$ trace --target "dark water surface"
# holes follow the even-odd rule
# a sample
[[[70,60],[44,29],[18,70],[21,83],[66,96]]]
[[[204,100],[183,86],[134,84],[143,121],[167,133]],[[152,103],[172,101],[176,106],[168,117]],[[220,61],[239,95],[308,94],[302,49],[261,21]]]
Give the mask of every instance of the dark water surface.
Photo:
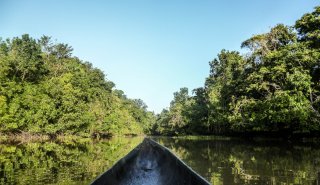
[[[320,172],[320,147],[313,143],[301,143],[293,144],[285,141],[275,140],[252,141],[238,139],[222,138],[211,139],[209,138],[180,139],[164,138],[158,138],[157,141],[170,149],[196,171],[215,185],[225,184],[226,185],[244,184],[273,185],[307,185],[320,184],[319,178]]]
[[[226,185],[240,184],[283,185],[295,185],[299,184],[308,185],[315,185],[320,184],[320,144],[314,143],[293,143],[277,140],[266,140],[260,141],[224,138],[198,138],[196,137],[175,139],[171,138],[159,137],[154,139],[169,149],[183,160],[196,171],[215,185],[225,184]],[[115,138],[110,140],[79,142],[53,142],[39,143],[35,142],[31,143],[0,143],[0,184],[88,184],[100,174],[112,166],[116,161],[124,156],[144,139],[140,137],[134,138]]]

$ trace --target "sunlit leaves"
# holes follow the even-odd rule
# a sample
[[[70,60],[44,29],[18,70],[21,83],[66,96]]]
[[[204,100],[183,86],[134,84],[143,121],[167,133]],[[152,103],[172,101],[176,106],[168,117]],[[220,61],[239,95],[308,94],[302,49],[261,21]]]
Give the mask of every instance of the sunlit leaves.
[[[118,97],[117,91],[113,90],[114,83],[106,79],[102,71],[94,67],[88,62],[84,62],[71,55],[73,50],[69,45],[60,43],[53,43],[50,37],[44,36],[37,41],[27,35],[23,35],[21,38],[17,37],[0,42],[0,132],[28,132],[34,134],[48,134],[52,136],[59,134],[75,134],[88,137],[91,136],[109,136],[113,134],[141,134],[143,129],[153,118],[153,114],[148,113],[145,105],[142,100],[130,100],[123,95]]]
[[[320,22],[320,7],[316,7],[314,12],[306,14],[296,22],[295,28],[279,24],[272,28],[269,32],[253,36],[242,43],[242,48],[249,49],[249,53],[243,56],[238,53],[240,52],[223,50],[219,53],[217,58],[210,62],[210,73],[205,82],[204,93],[196,95],[188,98],[188,103],[181,106],[176,106],[169,111],[159,115],[159,121],[167,121],[170,123],[170,119],[165,119],[178,112],[179,117],[173,117],[180,122],[186,120],[186,133],[194,133],[194,131],[202,134],[215,133],[246,132],[279,132],[289,134],[311,132],[318,132],[320,120],[320,38],[319,34]],[[193,100],[198,100],[205,99],[195,104]],[[158,125],[158,130],[161,130],[161,122]],[[198,119],[204,122],[195,121],[194,116]],[[199,114],[198,110],[202,110],[202,114]],[[180,112],[187,112],[187,114],[181,114]],[[171,130],[175,130],[174,126]]]

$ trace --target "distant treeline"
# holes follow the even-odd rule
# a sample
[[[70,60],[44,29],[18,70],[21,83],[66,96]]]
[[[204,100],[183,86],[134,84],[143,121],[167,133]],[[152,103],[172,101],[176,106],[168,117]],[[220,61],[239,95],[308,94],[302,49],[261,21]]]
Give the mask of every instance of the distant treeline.
[[[139,99],[130,99],[125,96],[123,91],[114,89],[114,83],[106,79],[102,71],[93,67],[91,63],[84,62],[77,58],[72,56],[73,49],[67,44],[57,43],[53,43],[50,37],[44,36],[37,40],[32,38],[28,35],[21,35],[23,36],[5,40],[0,40],[0,133],[11,134],[27,133],[34,134],[46,134],[54,137],[60,134],[74,134],[87,137],[94,136],[104,136],[134,134],[141,134],[148,126],[154,118],[153,113],[146,110],[147,106]]]
[[[168,110],[163,110],[157,117],[156,121],[151,130],[153,134],[171,135],[192,134],[215,134],[238,133],[285,133],[289,134],[302,133],[306,134],[320,131],[320,7],[316,7],[314,12],[305,14],[292,27],[279,24],[274,27],[267,33],[255,35],[242,43],[241,47],[248,50],[244,55],[236,51],[221,50],[217,58],[210,62],[210,75],[206,78],[204,86],[193,90],[193,96],[189,95],[187,88],[181,88],[179,92],[174,93],[174,98]]]

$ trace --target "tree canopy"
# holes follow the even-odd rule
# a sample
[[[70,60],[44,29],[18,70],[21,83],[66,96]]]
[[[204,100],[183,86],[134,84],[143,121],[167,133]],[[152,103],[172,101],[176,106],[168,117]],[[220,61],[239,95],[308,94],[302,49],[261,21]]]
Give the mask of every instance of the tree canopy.
[[[92,66],[91,63],[82,61],[76,57],[72,56],[73,48],[67,44],[59,43],[53,43],[50,37],[44,36],[37,40],[26,34],[15,38],[0,41],[0,132],[5,133],[16,133],[27,132],[33,134],[47,134],[53,136],[60,134],[74,134],[82,136],[104,136],[122,134],[142,134],[153,117],[153,113],[148,111],[145,103],[141,99],[135,100],[127,98],[122,91],[115,89],[115,84],[107,79],[102,71]]]
[[[230,51],[223,49],[214,60],[210,62],[210,75],[206,78],[204,86],[193,90],[193,95],[189,95],[187,89],[183,88],[175,94],[168,110],[163,110],[158,116],[152,131],[157,134],[217,134],[258,132],[285,133],[290,134],[320,132],[320,126],[320,11],[320,7],[316,7],[314,12],[305,14],[292,26],[279,24],[271,28],[269,32],[252,36],[241,44],[242,48],[247,49],[247,53],[241,54],[237,51]]]

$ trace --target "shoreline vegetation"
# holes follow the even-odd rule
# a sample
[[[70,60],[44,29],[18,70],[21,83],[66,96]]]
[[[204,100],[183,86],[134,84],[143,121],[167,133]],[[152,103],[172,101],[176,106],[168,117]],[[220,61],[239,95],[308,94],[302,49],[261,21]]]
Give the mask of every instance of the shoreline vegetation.
[[[210,68],[209,76],[205,80],[204,86],[193,90],[191,96],[185,87],[174,93],[174,97],[168,109],[164,109],[157,117],[156,121],[151,130],[152,134],[165,135],[233,135],[251,137],[259,135],[269,137],[273,136],[289,138],[302,137],[320,137],[320,5],[310,13],[306,13],[291,26],[279,24],[271,28],[269,32],[255,35],[243,42],[240,47],[247,53],[241,53],[237,51],[230,51],[223,49],[213,61],[209,62]]]
[[[105,140],[109,140],[113,138],[122,137],[126,138],[141,137],[145,137],[145,135],[130,134],[128,135],[115,135],[107,137],[86,137],[74,135],[67,135],[59,134],[61,135],[56,135],[53,137],[49,135],[41,134],[34,134],[23,132],[21,133],[15,134],[9,133],[11,134],[6,134],[0,133],[0,143],[19,143],[40,142],[63,142],[61,143],[70,142],[78,143],[85,142],[94,141]]]
[[[141,99],[131,99],[126,96],[122,90],[115,89],[115,84],[107,79],[102,71],[93,67],[91,63],[83,61],[72,55],[73,48],[67,44],[59,43],[53,43],[50,37],[44,36],[37,40],[26,34],[19,37],[15,37],[11,39],[0,40],[0,132],[6,135],[18,136],[27,139],[37,138],[41,139],[58,137],[62,135],[70,135],[87,138],[103,138],[110,137],[114,135],[139,135],[146,132],[148,125],[154,117],[154,113],[147,110],[146,104]]]
[[[48,141],[53,139],[70,140],[74,138],[109,138],[115,136],[156,135],[176,136],[191,135],[212,135],[237,136],[247,138],[259,136],[268,137],[280,137],[290,139],[320,137],[320,6],[315,8],[313,12],[304,14],[293,26],[279,24],[272,28],[266,33],[255,35],[245,41],[240,46],[248,51],[244,55],[237,51],[228,51],[223,49],[214,60],[210,62],[210,74],[205,80],[205,86],[192,90],[193,95],[189,95],[189,90],[183,87],[175,94],[169,108],[157,115],[147,110],[147,105],[140,99],[129,99],[124,92],[115,88],[115,84],[106,78],[105,74],[90,63],[82,60],[72,55],[73,48],[67,44],[59,43],[54,43],[50,37],[44,35],[39,39],[31,38],[28,34],[0,41],[0,139],[33,141],[38,140]]]
[[[134,134],[126,135],[115,135],[107,137],[86,137],[74,135],[64,135],[60,134],[53,137],[49,135],[41,134],[32,134],[23,132],[25,133],[13,134],[6,134],[0,133],[0,143],[16,143],[20,144],[27,143],[32,143],[36,142],[39,143],[46,142],[69,143],[79,143],[96,141],[105,140],[110,140],[114,138],[140,138],[138,137],[161,138],[181,139],[190,140],[233,140],[237,139],[251,141],[255,141],[259,142],[264,141],[289,141],[295,143],[316,143],[320,142],[319,133],[311,135],[310,134],[304,135],[285,136],[278,133],[274,134],[267,133],[265,134],[258,133],[254,134],[250,133],[250,135],[246,134],[218,135],[174,135],[170,136],[162,135],[143,135],[145,134],[139,135]]]

